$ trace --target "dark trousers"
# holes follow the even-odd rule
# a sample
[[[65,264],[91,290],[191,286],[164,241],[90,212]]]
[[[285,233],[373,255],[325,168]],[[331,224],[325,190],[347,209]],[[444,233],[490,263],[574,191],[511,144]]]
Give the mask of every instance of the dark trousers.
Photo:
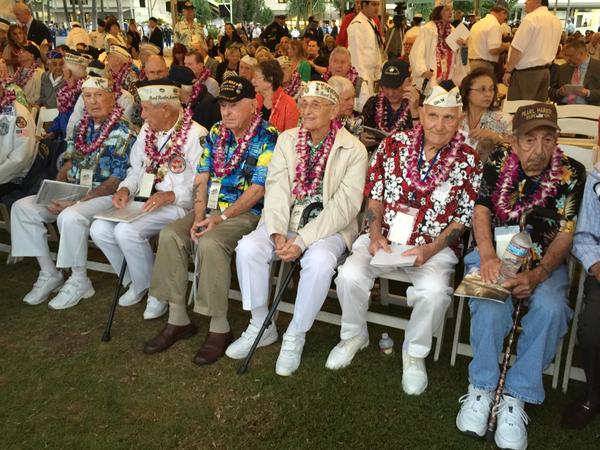
[[[584,296],[582,309],[580,314],[577,334],[582,352],[583,365],[586,374],[588,398],[595,402],[600,402],[600,284],[594,276],[587,276],[584,285]]]

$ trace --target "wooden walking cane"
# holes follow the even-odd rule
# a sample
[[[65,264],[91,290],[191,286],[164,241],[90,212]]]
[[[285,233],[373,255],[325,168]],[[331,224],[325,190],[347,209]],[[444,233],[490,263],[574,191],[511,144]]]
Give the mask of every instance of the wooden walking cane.
[[[529,298],[517,299],[516,305],[513,314],[513,322],[504,354],[503,359],[502,368],[495,394],[488,423],[488,426],[485,437],[486,441],[490,442],[494,441],[497,419],[497,408],[504,390],[505,382],[511,355],[512,348],[521,311],[522,305]],[[525,229],[525,219],[532,210],[530,209],[523,214],[520,221],[520,230]],[[532,249],[530,249],[528,254],[527,259],[524,263],[525,269],[529,270],[531,266],[531,255]]]
[[[101,339],[103,342],[107,342],[111,340],[111,329],[117,305],[120,295],[122,285],[125,273],[127,266],[126,260],[124,257],[122,264],[119,275],[118,282],[114,295],[104,332]]]

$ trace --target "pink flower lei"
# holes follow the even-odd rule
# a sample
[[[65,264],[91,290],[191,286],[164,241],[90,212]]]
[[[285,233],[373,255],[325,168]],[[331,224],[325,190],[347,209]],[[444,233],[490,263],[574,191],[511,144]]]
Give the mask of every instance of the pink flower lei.
[[[12,105],[16,98],[16,94],[14,90],[11,90],[7,89],[6,85],[4,85],[4,93],[2,97],[1,99],[0,97],[0,114],[4,108]]]
[[[345,78],[349,79],[352,83],[353,85],[355,84],[358,77],[358,73],[357,69],[353,66],[352,65],[347,73],[346,72]],[[331,73],[328,69],[322,76],[323,80],[327,81],[331,78],[332,74]]]
[[[291,78],[288,82],[286,86],[284,88],[285,93],[289,95],[290,97],[294,98],[297,94],[300,88],[301,84],[301,79],[300,74],[296,71],[294,71]]]
[[[13,83],[22,88],[28,83],[33,76],[39,66],[36,62],[32,67],[29,68],[19,67],[13,76],[9,83]]]
[[[79,125],[79,131],[74,141],[75,150],[82,155],[86,156],[97,151],[107,138],[109,134],[122,116],[124,111],[123,107],[117,104],[108,117],[101,126],[98,137],[92,142],[88,144],[86,142],[86,138],[90,121],[90,116],[86,111]]]
[[[144,150],[147,157],[147,162],[145,170],[148,173],[156,173],[155,182],[160,182],[163,178],[159,167],[169,162],[173,156],[182,156],[183,152],[181,150],[187,139],[188,134],[192,124],[192,111],[186,108],[183,117],[176,125],[167,148],[162,153],[157,149],[156,140],[156,132],[149,128],[147,129],[144,144]]]
[[[334,120],[331,124],[327,135],[324,142],[317,155],[315,155],[318,159],[309,172],[308,164],[310,157],[310,147],[308,144],[308,138],[309,132],[305,128],[301,127],[298,133],[298,139],[295,149],[298,156],[292,193],[300,200],[317,192],[322,180],[329,155],[333,146],[338,130],[342,127],[342,123],[338,120]]]
[[[388,108],[385,107],[385,97],[382,91],[380,92],[377,97],[374,115],[374,121],[378,128],[388,133],[389,133],[406,128],[406,124],[408,116],[409,108],[408,101],[403,100],[401,106],[401,111],[396,121],[391,128],[387,128],[388,119],[387,121]]]
[[[130,65],[126,62],[116,74],[113,74],[113,91],[118,98],[121,93],[121,89],[123,88],[126,78],[130,71]]]
[[[84,78],[80,78],[72,87],[67,84],[69,83],[64,83],[62,87],[57,91],[57,107],[60,113],[67,113],[72,110],[78,98],[81,91],[81,87],[84,81]]]
[[[255,114],[250,126],[242,138],[238,140],[236,148],[227,163],[225,163],[225,146],[229,138],[231,131],[222,124],[220,125],[219,136],[216,143],[216,147],[213,154],[213,171],[215,176],[220,178],[228,176],[233,173],[246,153],[246,150],[251,140],[255,137],[262,122],[262,118],[260,114]]]
[[[535,206],[541,206],[545,205],[547,199],[556,195],[558,182],[562,179],[563,171],[562,161],[564,154],[560,148],[556,147],[551,160],[551,166],[541,174],[539,184],[536,190],[531,196],[529,200],[522,200],[518,199],[514,205],[510,205],[511,195],[519,183],[519,159],[517,154],[513,151],[508,157],[503,166],[496,185],[496,189],[493,195],[492,200],[497,217],[504,222],[512,220],[518,220],[524,212]]]
[[[424,134],[422,125],[417,125],[412,130],[407,133],[410,143],[406,167],[407,173],[412,186],[422,193],[425,192],[433,192],[438,185],[447,179],[450,171],[456,160],[465,139],[463,133],[457,133],[453,139],[444,147],[449,148],[449,152],[445,155],[438,157],[436,166],[431,168],[429,176],[424,180],[422,180],[419,168],[419,162],[421,151],[421,146],[424,138]]]
[[[205,88],[204,83],[209,78],[211,73],[209,69],[205,68],[195,82],[193,86],[192,93],[188,101],[188,108],[191,108]]]

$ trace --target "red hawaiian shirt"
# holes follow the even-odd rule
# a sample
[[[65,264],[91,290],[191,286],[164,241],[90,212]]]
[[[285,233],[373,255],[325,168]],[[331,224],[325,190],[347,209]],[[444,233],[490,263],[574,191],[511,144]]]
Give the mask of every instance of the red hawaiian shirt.
[[[397,132],[384,140],[372,157],[365,187],[364,196],[384,203],[383,234],[386,236],[400,206],[405,204],[418,209],[414,227],[407,245],[423,245],[433,242],[451,222],[455,221],[470,227],[475,202],[481,181],[482,165],[478,155],[472,148],[464,144],[447,176],[447,180],[441,180],[434,192],[424,192],[411,188],[411,182],[407,167],[407,162],[411,147],[408,134],[404,132]],[[422,178],[430,171],[430,176],[434,176],[450,153],[450,146],[445,146],[433,161],[424,161],[420,171]],[[461,254],[462,243],[460,239],[452,248],[459,258]]]

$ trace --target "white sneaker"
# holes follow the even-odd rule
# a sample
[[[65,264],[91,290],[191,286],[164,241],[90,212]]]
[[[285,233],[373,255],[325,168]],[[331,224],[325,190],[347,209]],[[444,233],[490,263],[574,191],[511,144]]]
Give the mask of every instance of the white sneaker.
[[[526,425],[528,424],[529,418],[524,410],[524,403],[516,398],[506,395],[504,395],[497,409],[498,413],[497,424],[495,435],[495,442],[498,447],[502,449],[523,450],[527,449],[527,432]]]
[[[58,310],[67,309],[77,305],[82,299],[86,299],[91,297],[96,293],[89,278],[77,279],[71,276],[62,287],[59,292],[48,304],[49,309]]]
[[[32,290],[23,298],[23,302],[32,306],[40,304],[47,300],[48,296],[53,292],[57,292],[64,283],[62,272],[58,271],[58,274],[53,276],[48,272],[44,271],[40,271],[38,278],[34,284]]]
[[[143,314],[144,320],[152,320],[160,317],[164,315],[168,312],[168,304],[161,302],[156,298],[152,296],[148,296],[147,305]]]
[[[131,285],[130,283],[128,291],[122,295],[119,299],[118,304],[123,307],[131,306],[136,304],[140,302],[143,298],[147,292],[147,290],[143,290],[143,291],[137,294],[134,291],[132,283]]]
[[[405,393],[409,395],[419,395],[423,393],[427,387],[428,381],[424,358],[419,358],[411,356],[405,351],[403,349],[402,354],[403,367],[402,382],[402,386]]]
[[[244,359],[248,354],[258,334],[260,327],[255,324],[251,320],[248,327],[239,338],[229,345],[225,353],[230,359]],[[278,333],[274,322],[271,322],[263,334],[258,344],[257,348],[267,346],[274,343],[278,340]]]
[[[466,434],[482,437],[486,434],[489,416],[494,394],[493,391],[487,391],[478,389],[471,385],[469,385],[467,394],[463,395],[459,400],[462,405],[460,410],[456,418],[456,425],[459,430]]]
[[[289,334],[286,332],[283,336],[282,345],[276,364],[275,371],[277,375],[284,376],[290,376],[297,370],[300,364],[305,338],[304,333],[296,335]]]
[[[337,370],[346,367],[351,364],[352,361],[357,352],[369,346],[369,340],[368,335],[361,334],[348,339],[342,340],[332,349],[325,364],[326,368],[333,370]]]

